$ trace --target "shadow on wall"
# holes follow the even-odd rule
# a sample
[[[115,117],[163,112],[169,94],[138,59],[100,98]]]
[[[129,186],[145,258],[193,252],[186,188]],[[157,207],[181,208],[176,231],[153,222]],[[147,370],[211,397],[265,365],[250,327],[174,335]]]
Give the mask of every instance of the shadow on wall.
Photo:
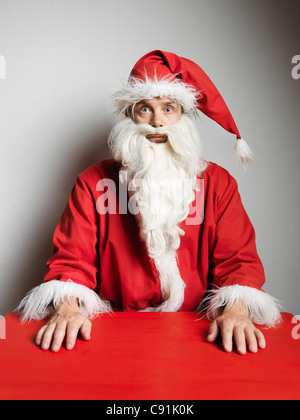
[[[49,207],[51,205],[51,213],[44,220],[41,226],[36,225],[35,232],[28,236],[26,243],[26,248],[22,251],[22,256],[11,270],[11,274],[8,288],[6,290],[6,301],[1,309],[0,313],[4,315],[14,310],[21,300],[29,290],[42,283],[45,272],[46,264],[52,253],[52,239],[53,233],[65,206],[77,176],[80,173],[91,165],[101,160],[111,158],[111,155],[107,145],[108,136],[110,132],[110,128],[106,127],[93,134],[83,139],[81,144],[86,145],[84,154],[81,149],[77,154],[73,154],[72,158],[61,168],[57,168],[60,173],[63,180],[63,185],[60,185],[58,189],[59,193],[53,197],[49,195]]]

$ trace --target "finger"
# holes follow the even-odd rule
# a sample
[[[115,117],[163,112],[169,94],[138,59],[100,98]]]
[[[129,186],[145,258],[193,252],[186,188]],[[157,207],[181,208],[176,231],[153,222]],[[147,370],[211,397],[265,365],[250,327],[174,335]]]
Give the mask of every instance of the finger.
[[[45,325],[41,328],[40,329],[37,334],[36,337],[35,343],[39,346],[41,343],[44,332],[46,329],[48,325],[47,324]]]
[[[224,322],[221,327],[221,331],[223,347],[225,351],[230,352],[232,351],[233,343],[233,325],[232,323]]]
[[[82,324],[77,322],[71,322],[67,324],[66,342],[66,346],[67,350],[71,350],[74,348],[78,334],[79,330],[80,329]]]
[[[246,342],[249,350],[250,352],[255,353],[258,351],[258,345],[256,335],[253,329],[252,328],[250,329],[246,328],[245,331]]]
[[[48,350],[50,347],[54,331],[55,331],[56,325],[55,323],[50,323],[52,324],[48,324],[47,327],[44,332],[41,342],[41,348],[44,350]]]
[[[92,323],[87,319],[86,320],[83,324],[80,330],[81,336],[84,340],[90,340],[91,336]]]
[[[266,341],[264,335],[260,330],[256,329],[255,332],[256,337],[258,345],[259,348],[264,349],[266,348]]]
[[[243,355],[247,353],[246,340],[245,331],[243,327],[236,327],[234,330],[234,339],[236,347],[238,353]]]
[[[212,342],[214,342],[217,338],[219,331],[218,325],[216,320],[211,323],[209,328],[207,337],[207,341]]]
[[[66,332],[66,322],[61,322],[58,324],[57,325],[53,335],[53,339],[51,349],[54,353],[55,352],[59,351],[63,342]]]

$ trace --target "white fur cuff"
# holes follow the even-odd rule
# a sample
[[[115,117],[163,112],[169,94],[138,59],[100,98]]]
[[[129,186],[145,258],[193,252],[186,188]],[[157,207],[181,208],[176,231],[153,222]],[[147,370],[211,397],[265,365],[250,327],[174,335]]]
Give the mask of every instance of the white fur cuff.
[[[58,306],[61,301],[68,301],[73,298],[77,298],[80,311],[84,316],[91,317],[104,312],[113,312],[110,303],[102,299],[92,290],[85,286],[75,283],[70,280],[66,282],[54,280],[52,280],[32,289],[15,310],[20,313],[22,322],[33,320],[41,320],[50,316],[53,314],[53,310]]]
[[[209,320],[213,320],[221,314],[225,306],[228,308],[232,306],[237,302],[244,304],[247,308],[249,313],[249,317],[252,322],[261,325],[272,326],[281,321],[280,306],[277,299],[264,292],[251,287],[237,285],[233,285],[213,290],[211,293],[207,316]]]

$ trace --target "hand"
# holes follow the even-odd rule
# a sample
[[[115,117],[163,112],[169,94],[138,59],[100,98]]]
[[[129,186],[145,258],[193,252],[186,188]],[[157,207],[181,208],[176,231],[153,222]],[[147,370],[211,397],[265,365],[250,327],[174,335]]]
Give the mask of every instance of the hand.
[[[220,331],[222,339],[224,351],[231,352],[233,348],[233,341],[234,339],[238,353],[242,354],[246,354],[247,350],[247,346],[250,352],[254,353],[258,352],[258,348],[264,349],[266,345],[265,339],[263,333],[255,327],[248,317],[248,312],[246,308],[240,304],[237,304],[228,309],[225,309],[221,316],[217,317],[211,324],[208,333],[207,340],[210,342],[215,342]]]
[[[57,309],[46,325],[39,330],[36,337],[36,344],[44,350],[48,350],[51,347],[52,352],[57,352],[59,351],[64,340],[66,337],[66,347],[69,351],[73,349],[79,332],[84,340],[89,340],[91,336],[91,327],[92,325],[88,318],[80,313],[78,307],[77,302],[74,301],[70,303],[62,303]]]

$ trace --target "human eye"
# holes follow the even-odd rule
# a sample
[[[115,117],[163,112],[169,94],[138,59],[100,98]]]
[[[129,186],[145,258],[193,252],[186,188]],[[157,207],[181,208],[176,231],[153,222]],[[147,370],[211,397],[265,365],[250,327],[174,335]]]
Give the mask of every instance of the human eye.
[[[173,107],[169,106],[168,106],[165,108],[165,112],[168,114],[172,113],[173,111]]]
[[[139,111],[142,113],[148,113],[150,110],[148,106],[144,105],[140,107]]]

